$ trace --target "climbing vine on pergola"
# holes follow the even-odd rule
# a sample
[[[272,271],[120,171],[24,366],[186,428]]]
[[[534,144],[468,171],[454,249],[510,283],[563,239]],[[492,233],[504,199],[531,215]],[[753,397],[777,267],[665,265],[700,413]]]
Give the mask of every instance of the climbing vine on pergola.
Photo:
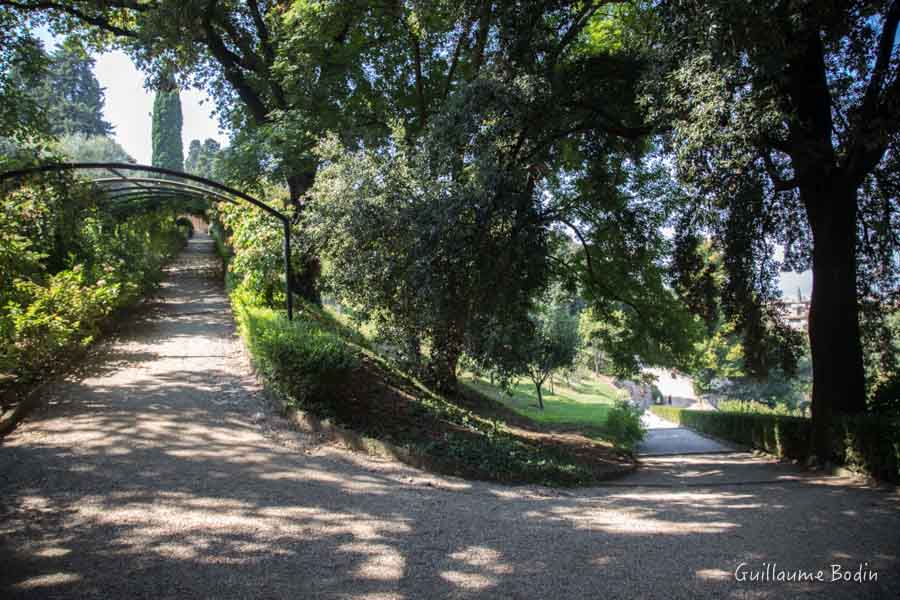
[[[100,170],[108,172],[111,177],[100,177],[86,180],[108,199],[117,203],[157,199],[212,199],[233,203],[246,202],[264,211],[281,222],[283,229],[284,266],[286,301],[286,308],[289,320],[293,318],[293,302],[292,291],[290,218],[264,202],[245,193],[210,179],[169,169],[138,164],[78,162],[74,163],[54,163],[19,169],[0,173],[0,183],[57,172]],[[159,177],[131,175],[128,171],[158,175]]]

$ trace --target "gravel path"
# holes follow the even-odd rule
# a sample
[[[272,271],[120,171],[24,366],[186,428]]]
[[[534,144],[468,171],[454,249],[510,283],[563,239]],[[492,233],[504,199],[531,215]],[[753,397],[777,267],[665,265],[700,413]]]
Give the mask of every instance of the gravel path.
[[[373,598],[775,598],[805,596],[894,598],[900,593],[900,498],[895,490],[871,489],[848,480],[811,477],[779,465],[736,454],[647,459],[647,468],[608,487],[570,491],[504,486],[428,475],[395,463],[354,454],[291,431],[272,413],[250,374],[219,283],[206,273],[213,266],[208,239],[197,239],[172,271],[157,304],[106,349],[94,372],[59,386],[45,411],[32,418],[0,446],[0,598]],[[770,573],[823,570],[823,583],[735,582],[734,571],[743,562],[755,573]],[[830,583],[833,563],[852,570],[861,563],[878,574],[878,581]]]
[[[723,452],[733,452],[737,449],[722,442],[699,434],[689,429],[680,427],[663,419],[649,412],[645,412],[642,416],[642,423],[647,429],[647,433],[644,439],[637,448],[637,455],[642,456],[661,456],[716,453]]]

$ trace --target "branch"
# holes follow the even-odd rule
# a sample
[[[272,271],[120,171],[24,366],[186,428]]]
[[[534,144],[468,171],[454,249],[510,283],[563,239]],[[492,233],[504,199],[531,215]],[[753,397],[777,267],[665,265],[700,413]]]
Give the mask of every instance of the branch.
[[[558,46],[554,49],[548,62],[548,68],[552,68],[565,51],[568,46],[572,43],[585,27],[591,18],[602,5],[607,3],[605,0],[600,2],[589,2],[586,6],[581,9],[572,25],[563,36]]]
[[[884,135],[885,121],[896,121],[900,115],[900,74],[894,72],[894,78],[890,85],[882,92],[882,88],[888,75],[895,39],[900,21],[900,0],[894,0],[887,12],[880,38],[875,66],[858,114],[850,148],[845,163],[847,172],[853,181],[860,183],[875,167],[881,159],[887,147],[888,136]]]
[[[264,74],[266,70],[266,66],[264,62],[255,52],[241,31],[238,31],[231,19],[226,15],[219,23],[222,28],[236,47],[240,50],[241,54],[233,53],[241,66],[250,71]]]
[[[10,0],[1,0],[0,5],[31,12],[48,11],[57,11],[67,14],[87,23],[119,36],[123,37],[136,38],[140,37],[138,32],[114,25],[106,18],[101,16],[88,14],[79,10],[74,7],[54,2],[21,3]],[[148,7],[131,3],[115,5],[115,8],[139,11],[145,11]]]
[[[876,62],[862,104],[860,115],[860,121],[864,123],[873,115],[879,102],[879,97],[889,67],[900,15],[900,1],[895,0],[890,7],[886,16],[879,42]]]
[[[590,257],[589,249],[586,241],[578,228],[570,222],[560,218],[559,222],[567,226],[574,232],[580,243],[584,251],[587,269],[591,279],[603,288],[603,293],[607,295],[611,298],[629,307],[637,314],[639,318],[644,319],[642,311],[631,302],[625,299],[617,294],[610,292],[610,290],[601,284],[601,281],[594,270]]]
[[[443,94],[444,100],[448,97],[454,74],[457,68],[463,44],[467,39],[474,21],[470,19],[467,23],[456,45],[448,72],[446,78]]]
[[[579,123],[565,129],[554,131],[536,144],[530,152],[526,155],[525,159],[531,159],[558,140],[563,139],[573,134],[586,133],[599,130],[607,134],[630,140],[636,140],[654,132],[653,126],[641,126],[637,127],[610,123],[602,123],[593,119],[587,119]]]
[[[762,150],[761,155],[763,159],[767,173],[772,181],[775,192],[788,191],[799,187],[799,183],[796,177],[786,180],[781,176],[776,165],[772,159],[770,151],[766,150]]]
[[[245,104],[253,117],[259,124],[267,121],[269,111],[260,96],[254,91],[241,71],[238,57],[227,48],[219,35],[214,30],[212,24],[212,14],[218,0],[209,0],[203,19],[203,28],[206,35],[207,45],[210,51],[222,66],[225,77],[232,85],[239,96]]]
[[[792,149],[791,140],[781,140],[764,133],[761,139],[761,146],[767,146],[786,154],[790,154]]]
[[[260,41],[264,56],[269,66],[275,63],[275,54],[271,44],[269,31],[264,19],[259,9],[258,0],[248,0],[248,4]]]
[[[480,13],[478,18],[479,24],[478,32],[476,36],[475,55],[472,64],[473,78],[477,78],[484,59],[484,52],[491,23],[491,0],[483,0]]]
[[[427,124],[427,110],[424,92],[424,87],[422,66],[421,43],[419,36],[410,29],[409,33],[413,48],[414,62],[414,70],[417,105],[419,120],[419,127],[424,130]]]
[[[268,30],[259,12],[257,2],[250,2],[253,19],[264,55],[260,57],[242,32],[238,30],[229,18],[222,19],[221,25],[235,45],[240,49],[242,56],[235,55],[240,65],[249,71],[256,73],[269,87],[277,107],[283,109],[288,108],[283,89],[271,75],[271,67],[274,63],[274,52],[269,44]]]

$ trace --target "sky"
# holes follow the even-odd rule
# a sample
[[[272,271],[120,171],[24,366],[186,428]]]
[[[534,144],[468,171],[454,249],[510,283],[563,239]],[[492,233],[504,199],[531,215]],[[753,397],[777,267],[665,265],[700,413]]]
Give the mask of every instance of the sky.
[[[123,52],[115,51],[96,56],[95,75],[105,90],[104,118],[115,127],[114,139],[139,163],[146,164],[151,163],[151,118],[154,95],[143,87],[144,77]],[[183,116],[183,126],[182,135],[185,153],[191,140],[212,138],[224,146],[228,138],[219,130],[216,119],[212,116],[212,102],[206,94],[197,90],[184,90],[180,93]]]

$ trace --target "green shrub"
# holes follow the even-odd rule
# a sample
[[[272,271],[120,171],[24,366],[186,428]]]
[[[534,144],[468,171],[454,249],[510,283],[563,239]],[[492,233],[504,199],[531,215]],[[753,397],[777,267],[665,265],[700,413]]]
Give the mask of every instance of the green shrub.
[[[299,316],[290,322],[282,312],[256,305],[252,296],[239,290],[231,295],[242,334],[245,338],[258,368],[271,381],[292,401],[302,406],[325,401],[336,392],[358,365],[358,358],[355,352],[337,335]]]
[[[101,280],[92,285],[86,283],[83,269],[79,266],[73,269],[60,272],[49,277],[47,284],[43,286],[30,281],[19,280],[15,285],[19,296],[29,299],[25,304],[12,303],[7,306],[8,316],[12,324],[11,338],[6,353],[7,360],[18,367],[20,375],[31,376],[34,371],[46,369],[60,352],[74,345],[88,345],[96,333],[100,321],[117,307],[122,285]]]
[[[112,312],[133,302],[160,281],[163,265],[184,245],[184,233],[179,231],[174,214],[162,209],[123,210],[129,206],[101,206],[93,192],[69,181],[46,186],[25,185],[0,198],[0,372],[12,374],[18,382],[34,382],[52,372],[70,350],[88,345],[98,333],[103,322]]]
[[[651,405],[650,411],[661,418],[680,425],[680,412],[684,409],[663,405]]]
[[[651,406],[651,411],[659,417],[713,436],[765,451],[780,457],[805,461],[810,457],[812,446],[812,423],[810,419],[782,415],[736,412],[686,410],[667,406]],[[864,415],[856,417],[835,418],[831,435],[832,454],[827,460],[887,481],[900,481],[900,423],[889,418]]]
[[[641,410],[630,402],[623,400],[617,400],[614,406],[608,412],[604,427],[607,435],[617,446],[623,448],[629,452],[633,451],[634,447],[644,438],[645,431],[641,423]]]

